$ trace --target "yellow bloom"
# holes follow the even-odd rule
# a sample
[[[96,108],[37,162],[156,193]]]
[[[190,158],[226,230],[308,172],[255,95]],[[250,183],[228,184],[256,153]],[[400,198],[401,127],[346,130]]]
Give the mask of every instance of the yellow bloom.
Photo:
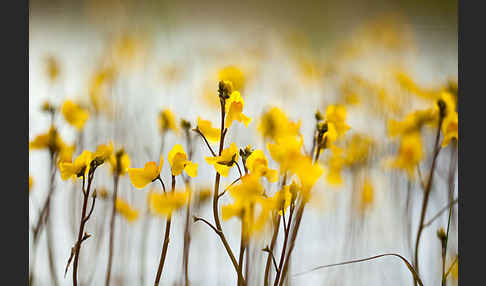
[[[278,171],[268,168],[268,161],[264,154],[263,150],[254,150],[251,154],[246,160],[246,166],[251,173],[255,173],[259,176],[264,176],[271,182],[276,182],[278,179]]]
[[[81,130],[84,126],[89,116],[89,114],[87,110],[82,108],[81,106],[75,103],[70,100],[66,100],[63,104],[61,108],[61,111],[66,121],[71,125],[75,127],[79,130]]]
[[[236,66],[232,65],[231,66],[227,66],[220,70],[218,74],[218,80],[221,81],[230,81],[232,84],[235,90],[243,90],[245,86],[245,77],[242,70]]]
[[[110,144],[102,144],[97,147],[97,149],[93,155],[93,159],[99,160],[99,161],[103,162],[110,158],[113,153],[114,147],[112,142],[108,143]]]
[[[311,159],[308,156],[302,155],[297,158],[295,163],[292,167],[292,171],[298,176],[301,186],[302,198],[304,202],[308,202],[310,198],[310,192],[312,188],[317,181],[323,173],[323,168],[317,163],[313,164]]]
[[[96,113],[104,110],[106,111],[109,105],[109,101],[106,97],[107,93],[106,92],[106,87],[111,84],[114,80],[116,75],[116,70],[112,67],[105,67],[107,68],[102,68],[96,71],[88,84],[88,93],[93,107]]]
[[[175,192],[162,193],[150,192],[148,196],[149,206],[153,213],[162,216],[167,216],[171,214],[179,209],[188,203],[190,195],[189,191],[183,192],[173,191]]]
[[[229,169],[238,161],[239,156],[238,149],[235,143],[231,143],[230,147],[222,150],[221,156],[211,157],[206,157],[205,159],[208,164],[213,165],[216,171],[223,177],[227,177],[229,173]]]
[[[419,110],[411,113],[407,115],[403,121],[390,120],[388,126],[388,132],[391,137],[396,137],[420,131],[423,125],[430,125],[437,124],[438,114],[438,108],[431,108],[424,110]]]
[[[364,208],[365,208],[373,203],[374,197],[374,188],[369,178],[365,178],[361,191],[361,207]]]
[[[225,128],[229,128],[234,120],[245,123],[244,124],[246,128],[252,119],[248,117],[242,113],[244,106],[244,101],[239,92],[234,90],[230,95],[229,100],[228,98],[225,105],[226,115]]]
[[[283,174],[289,170],[294,163],[296,158],[300,156],[303,144],[302,136],[286,136],[277,138],[276,143],[268,143],[267,147],[271,156],[280,166],[280,173]]]
[[[60,69],[59,64],[56,58],[52,56],[48,56],[46,60],[47,64],[47,74],[51,82],[54,82],[58,78],[60,73]]]
[[[293,184],[284,186],[280,191],[276,192],[272,198],[275,204],[274,207],[278,212],[279,215],[283,215],[284,213],[290,205],[293,200],[295,200],[295,195],[297,194],[293,194],[291,190],[296,191],[297,186],[294,181],[291,183]]]
[[[277,107],[273,107],[262,115],[261,119],[258,125],[258,130],[262,135],[264,139],[268,138],[274,140],[275,140],[279,137],[292,136],[297,136],[299,133],[300,125],[300,121],[297,123],[290,121],[285,113]]]
[[[337,136],[337,138],[341,137],[346,131],[350,129],[350,126],[345,123],[346,117],[346,109],[344,106],[340,105],[329,105],[326,110],[325,116],[325,120],[328,124],[332,124],[335,129]]]
[[[115,173],[120,175],[124,175],[127,171],[130,165],[130,158],[128,154],[123,150],[125,149],[121,149],[116,152],[117,153],[112,153],[109,159],[109,161],[111,168],[112,173]]]
[[[458,115],[456,111],[454,111],[450,113],[444,118],[441,128],[444,137],[442,143],[442,147],[446,147],[452,139],[458,140]]]
[[[115,203],[115,207],[117,212],[123,216],[128,222],[131,222],[136,221],[139,215],[139,212],[131,207],[127,202],[122,199],[118,197],[117,196]]]
[[[163,166],[163,155],[161,154],[160,163],[157,167],[157,163],[152,161],[145,164],[144,168],[129,168],[127,169],[129,176],[131,182],[136,188],[141,189],[159,177],[161,170]]]
[[[344,150],[338,147],[334,146],[331,147],[332,154],[329,158],[328,160],[329,170],[326,177],[327,182],[334,185],[338,185],[342,184],[342,179],[341,172],[344,167],[346,163],[344,156],[343,157]]]
[[[87,178],[90,168],[91,161],[94,159],[93,155],[89,150],[85,150],[72,162],[59,162],[59,168],[61,175],[61,177],[64,181],[70,178],[83,177]]]
[[[401,169],[407,172],[410,178],[413,179],[415,175],[414,171],[418,163],[422,160],[423,156],[423,152],[422,141],[419,133],[413,133],[403,137],[401,140],[398,154],[394,161],[391,164],[392,167]]]
[[[59,135],[58,131],[52,126],[51,126],[48,132],[37,136],[33,140],[29,142],[29,149],[37,150],[40,149],[49,149],[53,152],[57,152],[61,150],[65,145],[60,136]]]
[[[31,190],[31,189],[33,185],[33,180],[32,176],[29,176],[29,194]]]
[[[169,109],[163,109],[159,114],[158,120],[159,124],[159,128],[162,133],[170,130],[174,132],[178,132],[178,127],[177,125],[175,116],[173,112]]]
[[[216,143],[220,141],[220,137],[221,133],[220,129],[218,128],[213,127],[211,121],[202,119],[203,118],[198,117],[197,126],[198,128],[205,137],[210,142]]]
[[[58,158],[58,162],[70,162],[72,161],[72,157],[74,153],[75,149],[75,145],[70,145],[63,144],[60,151],[59,150]]]
[[[170,164],[173,177],[181,174],[183,170],[191,177],[197,176],[197,172],[198,164],[187,160],[187,156],[183,148],[180,144],[176,144],[168,154],[168,160]]]

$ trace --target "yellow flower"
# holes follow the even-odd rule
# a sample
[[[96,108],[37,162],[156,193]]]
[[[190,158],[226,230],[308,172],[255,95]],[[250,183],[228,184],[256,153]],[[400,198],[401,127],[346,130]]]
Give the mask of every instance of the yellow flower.
[[[452,139],[458,140],[458,115],[456,111],[454,111],[450,113],[444,118],[441,128],[444,137],[442,143],[442,147],[446,147]]]
[[[212,157],[206,157],[205,159],[208,164],[213,165],[216,171],[223,177],[227,177],[229,173],[229,169],[238,161],[239,156],[238,149],[235,143],[231,143],[230,147],[223,150],[220,156]]]
[[[277,138],[276,143],[268,143],[267,147],[271,156],[280,166],[280,173],[283,174],[289,170],[294,163],[296,158],[297,158],[302,154],[301,151],[303,145],[303,141],[302,136],[286,136]]]
[[[88,93],[93,107],[96,113],[104,110],[106,111],[109,105],[109,101],[106,97],[106,87],[114,81],[116,74],[116,70],[112,67],[105,67],[107,68],[102,68],[96,71],[90,80],[88,84]]]
[[[127,202],[122,199],[118,197],[117,196],[115,203],[115,207],[117,212],[121,214],[128,222],[131,222],[136,221],[139,215],[139,212],[131,207]]]
[[[410,178],[413,179],[415,175],[414,171],[418,163],[422,160],[423,156],[423,152],[422,141],[419,133],[416,132],[405,136],[401,140],[400,145],[397,157],[395,159],[391,164],[392,167],[401,169],[407,172]]]
[[[170,130],[174,132],[178,132],[178,127],[177,125],[175,116],[173,112],[169,109],[163,109],[159,114],[158,120],[159,124],[159,128],[162,133]]]
[[[85,150],[72,162],[59,162],[59,168],[61,175],[61,177],[64,181],[70,178],[83,177],[87,178],[90,168],[91,161],[94,159],[93,155],[89,150]]]
[[[58,62],[56,58],[52,56],[48,56],[46,60],[47,64],[47,74],[51,82],[54,82],[59,76],[60,72],[60,68]]]
[[[264,176],[271,182],[276,182],[278,179],[278,171],[268,168],[268,161],[264,154],[263,150],[254,150],[251,154],[246,160],[246,166],[251,173],[255,173],[259,176]]]
[[[297,186],[294,181],[291,183],[293,184],[284,186],[280,191],[276,192],[272,198],[275,204],[275,208],[278,212],[279,215],[283,215],[284,213],[290,205],[293,200],[295,199],[295,195],[293,195],[291,189],[295,191],[297,187]]]
[[[345,123],[346,117],[346,109],[344,106],[340,105],[329,105],[326,110],[325,115],[325,121],[329,124],[327,125],[332,124],[335,129],[337,136],[337,138],[341,137],[346,131],[350,129],[350,126]]]
[[[334,146],[331,147],[332,154],[329,158],[328,161],[329,171],[327,174],[326,178],[327,182],[333,185],[338,185],[342,184],[342,179],[341,172],[344,167],[346,163],[344,156],[343,157],[344,150],[338,147]]]
[[[221,133],[220,129],[218,128],[213,127],[211,121],[202,119],[203,118],[198,117],[197,126],[198,128],[205,137],[210,142],[216,143],[220,141],[220,137]]]
[[[102,144],[97,147],[97,149],[93,155],[93,159],[103,162],[109,159],[113,153],[114,147],[112,142],[108,143],[110,144]]]
[[[388,126],[388,132],[391,137],[396,137],[401,136],[415,132],[421,131],[422,126],[426,125],[430,125],[437,124],[438,114],[438,108],[432,108],[424,110],[419,110],[411,113],[407,115],[403,121],[390,120]]]
[[[170,164],[173,177],[181,174],[183,170],[191,177],[197,176],[197,172],[198,164],[187,160],[187,155],[183,148],[180,144],[176,144],[168,154],[168,160]]]
[[[302,198],[304,202],[308,202],[310,198],[310,192],[312,188],[317,181],[323,173],[323,168],[317,163],[313,165],[312,160],[309,156],[302,155],[297,158],[295,163],[292,167],[292,171],[298,176],[301,186]]]
[[[29,176],[29,194],[31,190],[31,189],[33,185],[33,177],[31,176]]]
[[[172,214],[172,212],[176,211],[188,203],[190,195],[189,191],[183,192],[173,191],[175,192],[163,193],[150,192],[148,196],[149,206],[153,213],[162,216],[167,216]]]
[[[59,135],[58,131],[52,126],[51,126],[48,132],[37,136],[33,140],[29,142],[29,149],[37,150],[40,149],[49,149],[53,152],[57,152],[60,151],[65,144],[64,143]]]
[[[130,165],[130,158],[128,154],[123,150],[125,149],[121,149],[116,152],[117,153],[112,153],[109,159],[109,161],[111,168],[112,173],[115,173],[119,175],[124,175],[127,171]]]
[[[81,130],[84,126],[89,116],[89,114],[87,110],[82,108],[81,106],[75,103],[70,100],[66,100],[63,104],[61,108],[61,111],[66,121],[71,125],[75,127],[79,130]]]
[[[365,178],[361,191],[361,206],[363,209],[372,204],[374,199],[374,188],[369,178]]]
[[[145,164],[144,168],[129,168],[127,169],[129,176],[131,182],[136,188],[141,189],[159,177],[161,170],[163,166],[163,155],[161,155],[160,163],[157,167],[157,163],[152,161]]]
[[[236,66],[232,65],[231,66],[227,66],[220,70],[218,74],[218,80],[221,81],[230,81],[232,84],[235,90],[243,90],[245,86],[245,77],[241,69]]]
[[[58,162],[70,162],[72,161],[72,157],[74,153],[75,149],[75,145],[71,145],[71,146],[64,144],[63,144],[60,151],[59,150],[58,158]]]
[[[226,111],[226,115],[225,128],[229,128],[234,120],[245,123],[244,124],[246,128],[252,119],[248,117],[242,113],[244,105],[244,101],[239,92],[234,90],[230,95],[229,99],[226,102],[225,107]]]
[[[261,119],[258,125],[258,130],[262,135],[264,139],[268,138],[274,140],[275,140],[279,137],[292,136],[297,136],[299,133],[300,125],[300,121],[297,123],[290,121],[285,113],[277,107],[273,107],[262,115]]]

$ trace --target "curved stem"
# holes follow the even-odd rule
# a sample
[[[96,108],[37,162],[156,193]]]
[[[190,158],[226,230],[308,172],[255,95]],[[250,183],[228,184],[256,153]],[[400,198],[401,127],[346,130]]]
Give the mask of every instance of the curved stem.
[[[313,268],[310,270],[299,273],[294,275],[294,276],[298,276],[306,274],[316,270],[332,267],[337,266],[356,263],[367,261],[387,256],[392,256],[400,258],[406,265],[409,270],[413,276],[414,280],[417,281],[420,286],[424,286],[418,274],[411,264],[402,256],[398,254],[392,253],[385,253],[387,254],[383,254],[370,257],[366,258],[348,261],[339,263],[331,264],[320,266]]]
[[[160,281],[161,276],[163,269],[166,256],[168,248],[170,231],[171,223],[171,218],[172,214],[169,214],[167,218],[166,223],[165,233],[162,251],[156,276],[154,284],[156,286],[158,286]],[[174,192],[175,188],[175,176],[172,176],[172,192]]]

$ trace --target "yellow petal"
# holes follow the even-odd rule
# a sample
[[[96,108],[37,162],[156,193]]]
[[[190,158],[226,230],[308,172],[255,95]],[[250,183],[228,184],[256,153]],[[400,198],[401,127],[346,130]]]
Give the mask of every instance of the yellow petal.
[[[192,177],[196,177],[197,175],[198,164],[196,163],[192,163],[191,161],[187,161],[187,163],[184,169],[189,176]]]

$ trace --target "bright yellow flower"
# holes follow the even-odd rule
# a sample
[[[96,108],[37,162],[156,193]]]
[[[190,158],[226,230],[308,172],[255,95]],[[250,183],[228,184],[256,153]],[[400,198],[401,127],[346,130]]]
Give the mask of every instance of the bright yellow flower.
[[[139,212],[131,207],[127,202],[122,199],[118,197],[117,196],[115,203],[115,207],[117,212],[123,216],[128,222],[131,222],[136,221],[139,215]]]
[[[40,149],[49,149],[54,152],[56,152],[60,151],[65,144],[64,143],[59,135],[58,131],[52,126],[51,126],[48,132],[37,136],[33,140],[29,142],[29,149],[37,150]]]
[[[64,144],[59,152],[58,157],[58,162],[71,162],[75,149],[75,145],[66,145]]]
[[[225,106],[226,111],[226,115],[225,128],[229,128],[234,120],[245,123],[244,124],[246,128],[252,119],[243,114],[244,103],[243,99],[238,91],[233,91],[230,95],[229,99],[227,99]]]
[[[388,126],[388,132],[391,137],[396,137],[420,131],[424,125],[430,125],[437,124],[438,114],[438,108],[431,108],[424,110],[419,110],[411,113],[407,115],[403,121],[390,120]]]
[[[168,154],[168,160],[171,166],[172,176],[176,176],[181,174],[183,170],[191,177],[197,176],[197,172],[198,164],[191,161],[187,160],[187,155],[183,148],[180,144],[176,144]]]
[[[419,133],[413,133],[403,137],[401,140],[399,149],[398,154],[394,161],[391,164],[392,167],[401,169],[407,172],[410,178],[413,179],[415,175],[414,171],[418,164],[423,158],[423,152],[422,141]]]
[[[450,113],[444,118],[441,128],[444,137],[441,145],[442,147],[446,147],[452,139],[458,140],[458,112],[454,111]]]
[[[127,169],[129,176],[131,182],[136,188],[141,189],[159,177],[161,170],[163,166],[163,155],[161,155],[160,161],[159,165],[152,161],[145,164],[144,168],[129,168]]]
[[[70,100],[66,100],[63,104],[61,108],[61,111],[66,121],[71,125],[75,127],[79,130],[81,130],[84,126],[89,116],[89,114],[87,110],[83,108],[79,105]]]
[[[223,177],[227,177],[229,173],[229,169],[238,161],[239,156],[238,149],[235,143],[231,143],[230,147],[222,150],[221,156],[211,157],[206,157],[205,159],[208,164],[213,165],[216,171]]]
[[[290,205],[293,200],[295,200],[297,186],[294,181],[291,183],[293,184],[284,186],[280,191],[276,192],[272,198],[275,204],[274,207],[278,212],[279,215],[283,215],[284,213]],[[294,194],[291,192],[294,191]]]
[[[109,161],[111,168],[112,173],[115,173],[120,175],[124,175],[127,171],[130,165],[130,158],[128,154],[123,150],[125,149],[121,149],[116,152],[117,153],[112,153],[109,159]]]
[[[329,124],[335,125],[334,126],[337,136],[337,138],[341,137],[346,131],[350,129],[350,126],[345,123],[346,117],[346,109],[344,106],[340,105],[329,105],[326,110],[325,115],[325,121]]]
[[[267,147],[271,156],[280,166],[280,173],[283,174],[289,170],[294,163],[296,158],[302,154],[301,149],[302,151],[303,141],[302,136],[286,136],[277,138],[276,143],[268,143]]]
[[[174,191],[175,192],[161,193],[152,192],[148,194],[149,207],[153,213],[162,216],[167,216],[171,214],[181,208],[188,203],[190,195],[189,191],[182,192]]]
[[[33,177],[31,176],[29,176],[29,194],[31,190],[31,189],[33,185]]]
[[[197,126],[198,128],[205,137],[210,142],[216,143],[220,141],[220,137],[221,133],[220,129],[218,128],[213,127],[211,121],[202,119],[203,118],[198,117]]]
[[[332,146],[331,148],[332,154],[329,158],[328,161],[329,171],[327,174],[326,179],[328,183],[334,185],[338,185],[342,184],[342,179],[341,172],[345,165],[346,165],[346,161],[343,154],[344,150],[336,146]]]
[[[276,107],[273,107],[262,115],[261,119],[258,125],[258,130],[262,135],[264,139],[268,138],[274,140],[275,140],[279,137],[291,136],[295,136],[299,135],[300,121],[296,123],[293,122],[288,119],[286,114],[280,109]]]
[[[235,90],[243,90],[245,86],[245,77],[242,70],[236,66],[232,65],[231,66],[227,66],[220,70],[218,74],[218,80],[221,81],[229,81],[232,83]]]
[[[59,168],[61,175],[61,177],[64,181],[70,178],[83,177],[87,178],[90,168],[91,161],[94,159],[93,154],[89,150],[85,150],[72,162],[59,162]]]
[[[113,153],[114,147],[112,142],[108,143],[110,144],[102,144],[97,147],[97,149],[93,155],[93,159],[99,160],[99,161],[103,162],[109,159]]]
[[[278,171],[268,168],[268,161],[264,154],[263,150],[254,150],[251,154],[246,160],[246,166],[251,173],[255,173],[259,176],[263,176],[267,178],[271,182],[276,182],[278,179]]]
[[[178,127],[177,125],[175,116],[173,112],[169,109],[163,109],[159,114],[158,120],[159,124],[159,128],[162,133],[170,130],[174,132],[178,132]]]
[[[301,186],[302,196],[303,202],[308,202],[310,198],[310,192],[312,188],[317,181],[323,174],[323,168],[317,163],[313,164],[312,159],[304,155],[302,155],[297,158],[295,163],[292,167],[292,171],[298,176]]]

